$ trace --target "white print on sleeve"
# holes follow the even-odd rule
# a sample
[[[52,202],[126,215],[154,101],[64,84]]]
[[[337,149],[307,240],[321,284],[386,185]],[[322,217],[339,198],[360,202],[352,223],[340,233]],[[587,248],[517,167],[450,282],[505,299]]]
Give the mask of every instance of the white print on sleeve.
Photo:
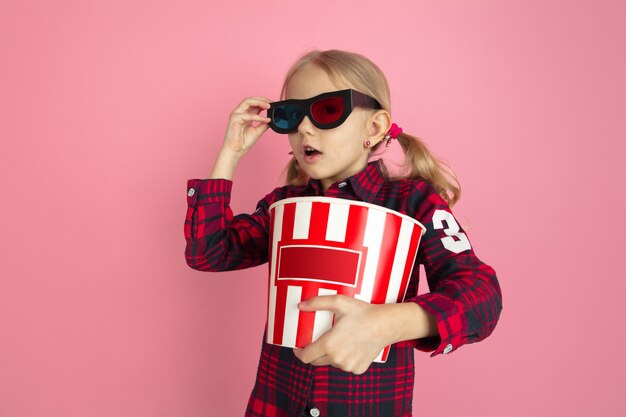
[[[447,227],[444,231],[447,236],[441,239],[443,245],[447,249],[457,254],[465,250],[471,249],[469,241],[465,233],[460,232],[460,227],[451,213],[444,210],[436,210],[432,218],[434,230],[436,230],[444,228],[443,222],[446,221]]]

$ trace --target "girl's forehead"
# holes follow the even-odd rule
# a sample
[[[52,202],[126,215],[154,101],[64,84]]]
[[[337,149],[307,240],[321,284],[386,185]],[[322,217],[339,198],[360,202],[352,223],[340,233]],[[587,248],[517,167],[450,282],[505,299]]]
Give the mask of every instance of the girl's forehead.
[[[337,77],[332,77],[323,69],[314,65],[307,64],[298,70],[291,78],[286,86],[285,99],[305,99],[313,97],[323,93],[346,89],[352,87],[342,80],[337,79]]]

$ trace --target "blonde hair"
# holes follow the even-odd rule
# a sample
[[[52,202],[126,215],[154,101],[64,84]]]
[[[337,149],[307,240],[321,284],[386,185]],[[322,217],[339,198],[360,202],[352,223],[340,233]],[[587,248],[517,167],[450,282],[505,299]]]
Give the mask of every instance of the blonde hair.
[[[288,71],[281,90],[281,100],[285,99],[287,87],[291,79],[300,68],[307,64],[313,64],[323,69],[335,83],[340,80],[347,83],[357,90],[376,98],[383,108],[391,114],[390,97],[390,89],[386,78],[378,66],[364,56],[357,53],[340,50],[313,50],[301,56]],[[388,178],[399,179],[416,178],[420,177],[431,184],[442,198],[446,200],[451,207],[459,200],[461,191],[459,182],[456,176],[449,166],[444,162],[435,158],[421,139],[403,132],[397,138],[404,152],[405,157],[402,174],[392,176],[382,160],[380,162],[383,175]],[[300,168],[294,157],[289,163],[286,169],[286,184],[301,185],[308,181],[308,177]],[[383,140],[372,149],[376,150],[385,141]]]

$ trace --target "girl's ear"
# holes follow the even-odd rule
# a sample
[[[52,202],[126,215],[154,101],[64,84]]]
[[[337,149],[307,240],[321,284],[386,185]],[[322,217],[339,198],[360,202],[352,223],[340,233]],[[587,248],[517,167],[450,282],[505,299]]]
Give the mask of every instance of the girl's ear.
[[[371,139],[372,145],[373,146],[382,141],[386,134],[392,126],[391,116],[388,111],[384,110],[378,110],[370,115],[368,119],[368,135]]]

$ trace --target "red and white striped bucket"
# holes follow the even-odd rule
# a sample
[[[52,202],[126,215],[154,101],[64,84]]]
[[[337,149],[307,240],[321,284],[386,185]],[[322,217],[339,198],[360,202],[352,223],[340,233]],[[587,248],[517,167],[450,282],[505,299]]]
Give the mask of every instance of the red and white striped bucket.
[[[267,343],[288,347],[305,347],[331,328],[334,316],[330,311],[302,312],[297,308],[297,304],[314,296],[340,294],[375,304],[403,302],[405,296],[421,237],[425,230],[424,226],[410,217],[376,205],[344,199],[321,197],[299,197],[280,200],[270,206],[269,293]],[[387,346],[374,361],[385,362],[389,351]]]

